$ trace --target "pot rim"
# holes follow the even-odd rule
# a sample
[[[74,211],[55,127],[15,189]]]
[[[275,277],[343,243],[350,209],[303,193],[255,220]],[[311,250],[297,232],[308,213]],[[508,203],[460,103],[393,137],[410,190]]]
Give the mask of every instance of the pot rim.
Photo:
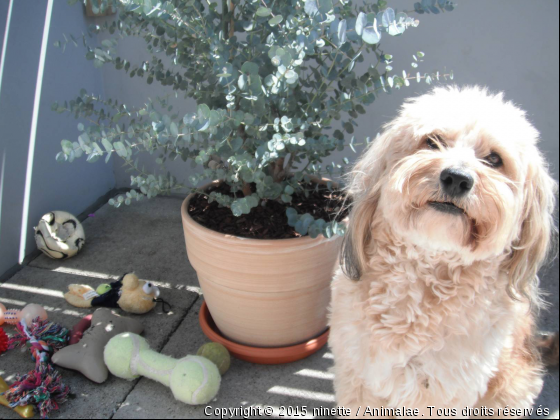
[[[249,245],[260,245],[262,246],[283,244],[287,246],[291,245],[295,245],[299,246],[304,245],[317,245],[318,243],[334,241],[338,239],[339,235],[334,235],[330,238],[327,238],[322,235],[316,238],[312,238],[308,235],[294,238],[268,239],[262,239],[248,238],[219,232],[208,228],[195,221],[190,215],[188,211],[188,204],[192,198],[197,193],[191,193],[186,197],[181,206],[181,212],[183,220],[190,226],[197,230],[204,231],[205,235],[209,235],[217,240],[227,240],[243,242]],[[211,186],[223,182],[219,180],[215,180],[207,184],[203,185],[200,189],[205,190]],[[327,181],[325,178],[320,181]],[[346,222],[347,218],[344,219]]]

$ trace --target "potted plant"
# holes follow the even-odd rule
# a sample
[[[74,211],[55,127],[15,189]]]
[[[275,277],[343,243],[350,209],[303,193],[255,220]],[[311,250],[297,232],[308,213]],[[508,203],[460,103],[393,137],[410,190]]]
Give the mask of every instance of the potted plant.
[[[340,236],[344,235],[344,210],[337,184],[329,180],[344,172],[345,163],[326,163],[331,153],[358,146],[353,136],[356,119],[380,94],[409,85],[411,81],[429,83],[452,74],[420,73],[417,68],[425,54],[415,54],[411,72],[393,73],[392,56],[382,51],[379,42],[383,36],[398,36],[419,22],[404,12],[396,12],[382,0],[355,8],[350,0],[223,0],[221,4],[208,0],[157,1],[153,0],[90,1],[100,10],[111,5],[118,13],[118,19],[91,27],[91,33],[112,33],[97,47],[87,46],[88,38],[83,36],[88,58],[97,66],[109,64],[149,83],[156,82],[197,102],[196,112],[174,111],[166,99],[150,100],[138,109],[82,91],[73,102],[52,105],[54,110],[90,120],[90,126],[77,125],[81,133],[76,141],[63,140],[57,160],[70,162],[85,154],[88,162],[117,155],[132,172],[130,192],[109,201],[114,207],[176,191],[191,192],[181,208],[188,256],[197,273],[212,317],[223,335],[237,343],[260,347],[284,347],[307,341],[325,332],[330,280],[336,262]],[[135,156],[142,151],[155,155],[157,164],[179,159],[195,164],[197,172],[188,177],[189,185],[178,181],[175,175],[144,171]],[[116,48],[119,36],[142,36],[152,59],[135,65],[117,55]],[[413,13],[436,12],[453,9],[453,2],[432,0],[416,4]]]

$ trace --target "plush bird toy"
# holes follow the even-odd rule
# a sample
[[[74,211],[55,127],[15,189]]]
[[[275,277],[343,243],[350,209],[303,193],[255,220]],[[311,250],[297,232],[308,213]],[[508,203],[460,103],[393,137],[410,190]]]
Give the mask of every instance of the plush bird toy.
[[[73,284],[69,286],[69,291],[64,296],[67,302],[76,307],[84,308],[99,307],[120,308],[126,312],[137,314],[144,314],[152,310],[158,302],[164,302],[159,297],[160,292],[158,288],[149,282],[139,280],[137,276],[131,272],[123,276],[119,280],[108,285],[102,285],[96,290],[86,285],[79,285]]]

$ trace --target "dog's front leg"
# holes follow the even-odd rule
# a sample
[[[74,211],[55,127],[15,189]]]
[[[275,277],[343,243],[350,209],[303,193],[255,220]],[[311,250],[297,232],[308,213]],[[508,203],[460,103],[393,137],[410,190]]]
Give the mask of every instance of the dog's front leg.
[[[386,416],[381,416],[376,413],[375,409],[379,409],[380,407],[384,407],[384,400],[375,397],[368,392],[366,387],[362,384],[346,380],[348,377],[344,378],[344,375],[337,375],[334,377],[339,379],[335,379],[334,383],[337,405],[345,414],[343,418],[359,419],[368,418],[389,419],[394,417]]]

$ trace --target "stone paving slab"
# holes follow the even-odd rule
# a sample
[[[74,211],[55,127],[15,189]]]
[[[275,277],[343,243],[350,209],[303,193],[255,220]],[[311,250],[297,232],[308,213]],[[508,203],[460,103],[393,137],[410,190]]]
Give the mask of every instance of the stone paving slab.
[[[63,261],[50,259],[42,254],[31,262],[30,266],[39,268],[69,270],[76,269],[87,272],[94,276],[118,275],[133,271],[142,279],[178,286],[198,286],[196,275],[187,258],[180,211],[182,200],[175,197],[167,197],[141,201],[128,206],[122,206],[117,209],[106,204],[96,211],[94,217],[90,217],[83,222],[86,238],[86,244],[80,253],[73,258]]]
[[[115,419],[188,418],[220,418],[214,410],[218,408],[240,408],[272,406],[276,417],[280,417],[280,407],[286,407],[286,417],[295,418],[299,416],[287,416],[288,407],[307,407],[309,417],[316,409],[334,407],[333,382],[329,371],[333,363],[329,351],[326,347],[316,354],[304,360],[289,364],[272,366],[250,364],[233,358],[230,370],[223,376],[220,392],[215,400],[208,404],[210,416],[205,413],[206,406],[190,406],[175,400],[170,390],[162,385],[145,378],[141,379],[114,416]],[[198,315],[203,298],[200,298],[176,332],[164,348],[162,353],[177,358],[196,353],[199,347],[209,340],[203,335],[198,324]],[[229,416],[225,418],[244,418],[239,415]],[[319,416],[324,419],[332,416]]]
[[[186,405],[175,400],[169,389],[148,379],[142,378],[115,414],[114,419],[133,419],[169,418],[173,419],[220,418],[220,412],[215,409],[262,407],[273,406],[275,418],[332,418],[325,409],[331,409],[335,407],[332,383],[332,375],[328,372],[334,363],[327,347],[318,353],[300,362],[278,366],[270,366],[256,365],[233,359],[231,368],[223,377],[220,391],[217,398],[206,406],[196,407]],[[162,353],[178,359],[188,354],[194,354],[201,345],[208,341],[198,326],[198,315],[202,301],[200,298],[174,335],[163,349]],[[535,409],[541,406],[550,409],[550,418],[557,418],[558,408],[558,369],[550,371],[546,376],[544,389],[535,405]],[[288,409],[307,407],[307,416],[291,416],[285,411],[283,417],[280,407]],[[231,416],[227,414],[224,418],[244,418],[240,414]],[[543,418],[537,416],[531,418]]]
[[[8,308],[21,308],[28,303],[36,303],[44,306],[49,315],[49,319],[70,328],[87,314],[92,313],[94,309],[74,308],[64,300],[63,295],[69,283],[83,283],[95,287],[105,281],[102,279],[73,275],[30,267],[26,267],[5,283],[0,285],[0,301]],[[110,418],[115,410],[131,391],[135,384],[112,377],[102,385],[95,384],[76,372],[59,368],[64,380],[71,388],[76,397],[65,404],[61,406],[61,410],[52,414],[52,418]],[[144,335],[156,349],[161,349],[184,318],[188,310],[198,298],[199,294],[183,290],[161,288],[162,297],[172,305],[172,311],[167,314],[163,313],[161,305],[146,315],[132,315],[116,310],[121,315],[141,320],[145,328]],[[0,356],[0,375],[9,383],[13,382],[16,374],[26,373],[35,367],[27,350],[22,353],[14,349]],[[15,419],[20,417],[0,406],[1,418]],[[6,326],[5,330],[9,335],[15,331],[12,327]]]
[[[161,287],[163,298],[173,305],[173,314],[164,315],[159,307],[149,315],[139,316],[146,328],[145,336],[154,349],[177,358],[194,353],[207,340],[198,326],[198,313],[202,300],[194,271],[188,262],[185,250],[180,214],[181,200],[176,198],[158,198],[115,210],[106,204],[84,223],[88,242],[82,253],[66,261],[50,260],[42,255],[5,283],[0,285],[0,301],[10,308],[20,308],[29,302],[45,305],[51,319],[64,325],[70,327],[91,310],[73,308],[61,298],[69,283],[84,283],[95,287],[128,271],[134,271],[143,279],[152,281]],[[281,366],[261,366],[234,360],[230,371],[224,376],[221,390],[216,400],[210,404],[215,408],[235,408],[257,406],[275,406],[275,417],[288,418],[280,415],[279,407],[307,407],[309,415],[321,407],[328,408],[334,406],[332,379],[328,372],[333,362],[327,348],[303,361]],[[174,400],[170,390],[159,384],[144,378],[132,383],[112,377],[102,385],[93,384],[78,373],[61,369],[64,379],[76,394],[76,398],[65,404],[52,418],[205,418],[204,408],[187,406]],[[558,260],[542,274],[542,285],[552,306],[540,313],[539,326],[542,330],[557,331],[559,327],[558,308],[559,267]],[[0,356],[0,376],[12,382],[16,373],[25,373],[34,367],[27,353],[10,352]],[[559,378],[557,369],[547,374],[544,390],[535,405],[550,408],[551,418],[558,417],[558,398]],[[20,418],[7,409],[0,407],[0,418],[15,419]]]
[[[221,389],[217,399],[209,404],[213,408],[241,408],[271,406],[275,408],[275,417],[286,418],[290,416],[280,416],[279,407],[299,407],[306,406],[309,414],[313,414],[314,410],[334,407],[334,401],[331,376],[328,371],[332,365],[329,350],[326,348],[317,354],[305,360],[291,364],[279,366],[264,366],[250,364],[234,359],[229,372],[224,376]],[[144,377],[129,395],[114,417],[118,419],[145,418],[219,418],[215,411],[210,410],[210,416],[205,415],[205,407],[192,407],[175,401],[169,389]],[[198,322],[198,313],[203,299],[199,299],[163,350],[164,354],[177,358],[183,357],[188,354],[194,354],[201,345],[208,341],[201,331]],[[540,314],[539,325],[542,330],[558,331],[558,261],[542,271],[542,286],[548,295],[547,299],[552,305]],[[534,407],[542,406],[550,410],[550,418],[557,418],[558,408],[559,374],[557,368],[547,372],[544,388]],[[316,418],[327,418],[331,416],[320,415]],[[242,418],[240,415],[226,418]]]

